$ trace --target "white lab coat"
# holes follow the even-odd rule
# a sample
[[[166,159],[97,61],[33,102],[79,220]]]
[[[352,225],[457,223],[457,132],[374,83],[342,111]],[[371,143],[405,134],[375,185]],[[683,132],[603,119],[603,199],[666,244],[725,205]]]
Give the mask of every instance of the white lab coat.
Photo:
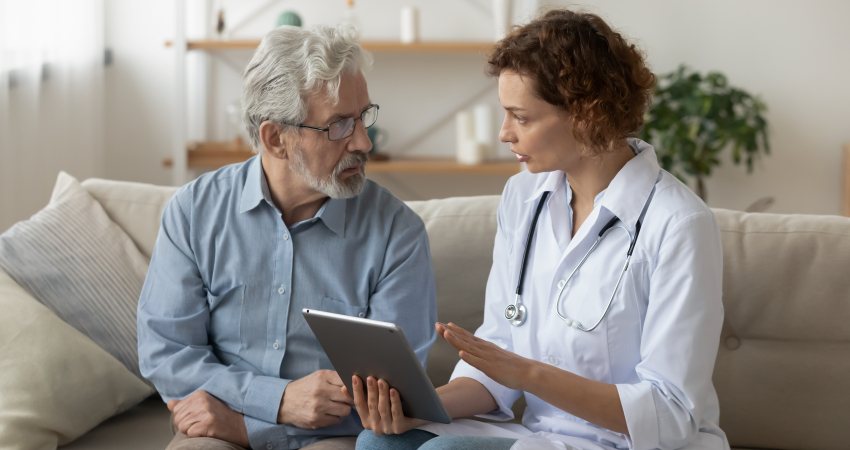
[[[591,379],[616,384],[628,424],[629,437],[594,425],[557,408],[528,393],[524,393],[528,405],[522,423],[527,431],[515,447],[539,447],[541,442],[550,442],[553,448],[606,449],[722,449],[730,447],[719,426],[719,403],[711,380],[723,317],[721,298],[722,260],[720,236],[711,211],[685,186],[667,172],[661,172],[652,146],[635,138],[629,143],[638,154],[614,177],[608,188],[597,196],[593,211],[572,239],[571,193],[563,171],[535,174],[524,172],[511,178],[502,194],[492,267],[487,286],[484,322],[475,334],[521,355]],[[644,218],[631,263],[607,315],[596,329],[587,333],[567,326],[553,310],[561,283],[591,246],[601,228],[614,216],[631,232],[654,185],[655,191]],[[601,316],[622,269],[630,239],[624,229],[611,229],[568,284],[561,301],[561,311],[589,327]],[[504,316],[505,307],[513,302],[524,246],[534,211],[543,191],[551,192],[541,213],[528,263],[523,299],[528,311],[525,325],[513,327]],[[523,393],[500,385],[461,360],[451,377],[474,377],[492,393],[500,408],[488,418],[511,419],[511,406]],[[451,426],[431,431],[452,434]]]

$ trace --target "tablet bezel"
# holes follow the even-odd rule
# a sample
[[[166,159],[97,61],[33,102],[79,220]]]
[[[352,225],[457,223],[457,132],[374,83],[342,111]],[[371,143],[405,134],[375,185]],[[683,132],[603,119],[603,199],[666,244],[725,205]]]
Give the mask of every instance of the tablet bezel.
[[[346,387],[352,392],[351,379],[355,373],[365,380],[368,375],[384,379],[400,393],[405,416],[449,424],[451,420],[425,371],[408,342],[401,328],[392,323],[322,311],[304,307],[302,314]]]

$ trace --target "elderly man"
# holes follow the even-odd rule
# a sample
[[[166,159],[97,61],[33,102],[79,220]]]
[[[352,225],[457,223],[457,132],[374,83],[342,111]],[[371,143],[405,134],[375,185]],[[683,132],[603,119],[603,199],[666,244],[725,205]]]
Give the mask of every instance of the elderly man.
[[[421,220],[400,201],[363,175],[371,144],[366,131],[377,120],[378,106],[371,103],[362,69],[369,61],[349,30],[324,27],[310,30],[282,26],[266,35],[243,74],[244,120],[258,157],[204,175],[180,189],[167,206],[138,308],[139,351],[142,374],[152,381],[172,412],[175,437],[168,448],[240,448],[271,449],[352,447],[361,425],[342,383],[300,313],[304,307],[399,323],[423,364],[434,338],[435,296],[427,237]]]

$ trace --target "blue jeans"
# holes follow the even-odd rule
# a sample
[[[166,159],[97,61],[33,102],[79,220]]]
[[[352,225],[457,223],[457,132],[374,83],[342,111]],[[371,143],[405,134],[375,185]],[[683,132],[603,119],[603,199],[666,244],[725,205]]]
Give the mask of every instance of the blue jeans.
[[[378,436],[369,430],[365,430],[357,437],[356,449],[361,450],[464,450],[469,449],[492,450],[508,450],[516,440],[507,438],[476,436],[469,437],[465,436],[455,436],[447,435],[439,436],[423,430],[413,429],[399,435],[388,435]]]

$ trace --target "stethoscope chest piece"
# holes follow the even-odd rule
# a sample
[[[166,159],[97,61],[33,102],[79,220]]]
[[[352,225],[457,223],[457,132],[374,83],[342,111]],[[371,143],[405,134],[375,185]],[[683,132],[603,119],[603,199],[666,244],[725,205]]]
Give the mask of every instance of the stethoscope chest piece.
[[[522,304],[511,304],[506,307],[504,315],[506,319],[508,319],[512,325],[516,326],[520,326],[525,322],[526,318],[526,307]]]

